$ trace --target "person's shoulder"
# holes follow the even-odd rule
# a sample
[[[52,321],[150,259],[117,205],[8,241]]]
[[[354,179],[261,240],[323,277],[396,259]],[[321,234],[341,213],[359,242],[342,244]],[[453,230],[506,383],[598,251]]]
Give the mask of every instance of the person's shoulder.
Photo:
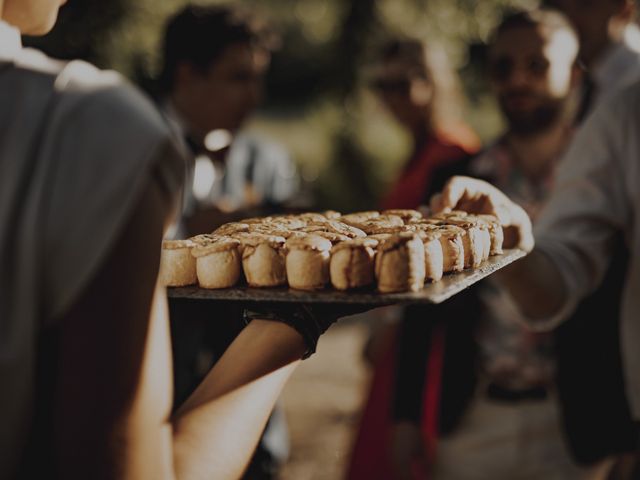
[[[101,70],[88,63],[81,61],[72,61],[65,64],[56,77],[54,86],[62,109],[73,113],[71,119],[79,112],[78,120],[89,121],[90,125],[84,124],[78,125],[87,127],[95,124],[106,126],[116,126],[134,129],[142,135],[149,135],[155,137],[166,137],[170,135],[170,130],[168,124],[161,114],[159,110],[148,97],[116,72],[108,70]]]
[[[169,136],[169,126],[151,100],[119,74],[111,70],[102,70],[84,61],[79,60],[63,61],[54,59],[37,50],[25,48],[13,62],[13,70],[24,92],[43,92],[48,90],[52,92],[57,116],[67,124],[82,130],[89,130],[102,125],[107,127],[109,121],[113,125],[126,126],[157,138]]]

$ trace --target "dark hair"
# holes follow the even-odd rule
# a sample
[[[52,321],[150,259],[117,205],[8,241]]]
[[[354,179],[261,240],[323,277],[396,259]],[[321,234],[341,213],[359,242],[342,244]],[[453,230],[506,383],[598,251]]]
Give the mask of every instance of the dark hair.
[[[388,61],[397,60],[402,62],[413,69],[412,73],[424,77],[430,77],[430,69],[428,64],[427,51],[423,42],[415,39],[405,38],[397,38],[390,40],[384,44],[380,50],[379,57],[381,61]]]
[[[454,131],[460,126],[464,103],[459,79],[457,74],[453,68],[447,55],[443,48],[435,42],[405,37],[396,37],[385,42],[380,49],[378,55],[378,62],[398,61],[405,65],[407,73],[423,78],[432,84],[433,96],[430,107],[430,114],[433,127],[440,132]]]
[[[261,48],[269,49],[273,46],[272,32],[268,31],[265,25],[260,23],[244,11],[232,7],[222,6],[210,6],[188,5],[168,20],[165,31],[163,49],[163,64],[159,80],[161,89],[168,91],[174,86],[176,68],[182,62],[187,62],[203,72],[210,68],[212,64],[216,62],[224,50],[231,45],[241,43],[249,43]]]
[[[550,33],[555,33],[559,31],[567,31],[578,42],[578,36],[573,26],[567,17],[560,11],[547,7],[538,9],[525,11],[512,11],[506,14],[494,32],[492,42],[493,44],[499,36],[506,31],[514,28],[531,27],[542,27]]]

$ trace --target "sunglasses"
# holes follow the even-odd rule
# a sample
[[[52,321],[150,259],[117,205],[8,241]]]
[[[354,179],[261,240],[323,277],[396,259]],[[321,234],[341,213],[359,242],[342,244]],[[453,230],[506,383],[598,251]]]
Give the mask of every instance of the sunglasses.
[[[507,81],[517,68],[518,63],[522,63],[519,68],[523,68],[527,74],[536,77],[540,77],[545,76],[549,68],[549,64],[548,60],[540,56],[534,56],[527,59],[523,62],[518,62],[512,58],[504,56],[491,61],[489,65],[489,74],[494,81],[501,82]]]

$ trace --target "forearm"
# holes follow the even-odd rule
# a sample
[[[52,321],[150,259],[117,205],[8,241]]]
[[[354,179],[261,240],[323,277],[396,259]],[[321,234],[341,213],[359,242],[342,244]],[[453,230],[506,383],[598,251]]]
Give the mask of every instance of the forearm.
[[[178,411],[173,420],[174,463],[178,478],[239,478],[248,462],[275,402],[281,390],[307,348],[301,336],[290,327],[278,322],[254,320],[241,333],[193,394]]]
[[[495,277],[508,292],[517,304],[524,315],[533,321],[542,321],[558,313],[563,306],[567,302],[569,293],[560,272],[548,256],[535,248],[528,256],[510,265],[497,273]]]

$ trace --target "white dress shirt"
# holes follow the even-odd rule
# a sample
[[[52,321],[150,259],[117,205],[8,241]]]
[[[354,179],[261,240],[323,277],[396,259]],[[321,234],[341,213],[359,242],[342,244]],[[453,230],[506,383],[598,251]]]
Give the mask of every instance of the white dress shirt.
[[[13,478],[24,459],[24,449],[32,427],[37,341],[40,332],[54,326],[78,298],[106,257],[136,205],[142,189],[152,181],[159,184],[172,199],[181,185],[184,165],[166,125],[152,104],[115,73],[103,72],[84,62],[55,62],[36,50],[22,48],[18,30],[0,20],[0,393],[0,479]]]
[[[555,188],[535,227],[537,249],[548,255],[559,269],[568,289],[570,299],[559,314],[549,320],[548,326],[554,325],[568,315],[579,300],[596,288],[603,277],[612,254],[613,238],[618,231],[624,233],[631,256],[622,302],[621,340],[627,392],[635,420],[640,420],[640,233],[640,112],[640,83],[636,83],[620,92],[607,102],[601,102],[577,133],[565,157],[558,168]]]
[[[618,91],[640,80],[640,30],[637,25],[631,24],[626,27],[621,41],[611,46],[595,64],[591,70],[591,74],[597,90],[596,98],[594,106],[609,99]]]

